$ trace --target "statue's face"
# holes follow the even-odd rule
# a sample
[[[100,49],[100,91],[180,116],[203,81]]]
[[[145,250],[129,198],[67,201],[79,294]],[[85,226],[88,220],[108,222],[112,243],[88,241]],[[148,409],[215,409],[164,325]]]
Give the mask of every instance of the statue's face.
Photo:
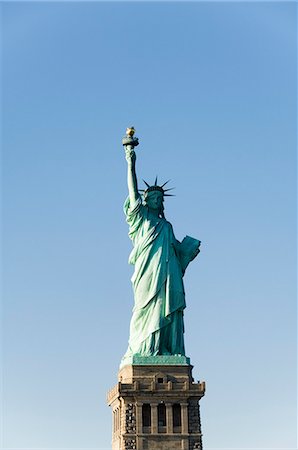
[[[152,191],[147,194],[146,201],[147,206],[152,209],[156,210],[160,210],[162,206],[163,200],[163,195],[161,192],[157,191]]]

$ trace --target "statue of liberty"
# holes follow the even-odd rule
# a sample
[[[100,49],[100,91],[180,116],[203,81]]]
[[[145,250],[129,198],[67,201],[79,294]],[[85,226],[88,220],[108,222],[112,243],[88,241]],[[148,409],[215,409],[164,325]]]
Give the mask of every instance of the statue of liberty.
[[[129,263],[135,266],[132,281],[134,296],[134,306],[130,325],[129,346],[124,358],[136,355],[141,356],[172,355],[185,355],[183,312],[186,306],[183,276],[187,266],[199,253],[200,241],[187,236],[180,243],[175,237],[172,226],[166,219],[164,213],[164,197],[169,196],[165,187],[166,183],[158,186],[156,178],[154,185],[150,185],[145,181],[146,188],[139,192],[136,171],[136,155],[134,149],[138,144],[138,139],[134,137],[134,127],[127,129],[123,142],[128,168],[128,189],[129,195],[124,205],[124,210],[129,228],[129,236],[133,244],[133,249],[129,257]]]

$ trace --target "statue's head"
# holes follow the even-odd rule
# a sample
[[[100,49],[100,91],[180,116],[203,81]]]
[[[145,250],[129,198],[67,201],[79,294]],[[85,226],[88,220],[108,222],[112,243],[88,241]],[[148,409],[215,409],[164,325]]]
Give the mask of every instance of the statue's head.
[[[164,196],[162,192],[158,190],[153,190],[148,192],[144,193],[144,203],[151,209],[155,210],[159,210],[161,214],[163,210],[163,206]]]
[[[157,177],[154,184],[154,185],[150,186],[144,179],[144,181],[147,187],[145,190],[142,190],[145,205],[154,210],[158,210],[158,214],[162,217],[164,216],[164,206],[163,204],[165,195],[166,196],[171,196],[171,194],[167,194],[166,192],[172,189],[164,189],[164,187],[168,182],[169,180],[161,186],[157,185]]]

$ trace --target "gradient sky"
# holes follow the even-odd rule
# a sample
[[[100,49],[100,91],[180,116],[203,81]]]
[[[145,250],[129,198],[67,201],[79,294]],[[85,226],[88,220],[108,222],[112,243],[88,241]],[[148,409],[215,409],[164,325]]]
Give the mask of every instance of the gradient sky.
[[[165,212],[179,240],[187,234],[202,240],[202,251],[185,276],[187,308],[185,315],[186,350],[194,367],[194,378],[207,381],[206,395],[201,404],[204,449],[296,449],[296,43],[296,6],[295,2],[2,2],[3,86],[2,103],[3,185],[3,433],[2,448],[52,449],[69,448],[110,450],[112,413],[106,405],[106,391],[116,383],[119,363],[126,349],[133,298],[130,280],[132,269],[127,263],[131,248],[122,207],[126,194],[126,165],[121,140],[127,125],[134,125],[141,143],[137,150],[138,176],[152,182],[157,174],[162,182],[171,179],[177,196],[166,200]]]

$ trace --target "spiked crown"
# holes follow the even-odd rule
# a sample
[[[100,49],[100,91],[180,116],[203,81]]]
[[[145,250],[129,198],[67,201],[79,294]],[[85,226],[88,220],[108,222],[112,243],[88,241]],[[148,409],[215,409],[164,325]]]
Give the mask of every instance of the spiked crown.
[[[145,184],[147,187],[148,188],[144,189],[138,191],[143,192],[144,198],[150,192],[156,191],[161,192],[163,196],[173,196],[172,194],[168,194],[165,192],[172,190],[173,188],[168,189],[164,189],[164,186],[171,180],[166,181],[165,183],[160,186],[157,183],[157,176],[154,183],[155,184],[150,186],[145,180],[143,180]]]

